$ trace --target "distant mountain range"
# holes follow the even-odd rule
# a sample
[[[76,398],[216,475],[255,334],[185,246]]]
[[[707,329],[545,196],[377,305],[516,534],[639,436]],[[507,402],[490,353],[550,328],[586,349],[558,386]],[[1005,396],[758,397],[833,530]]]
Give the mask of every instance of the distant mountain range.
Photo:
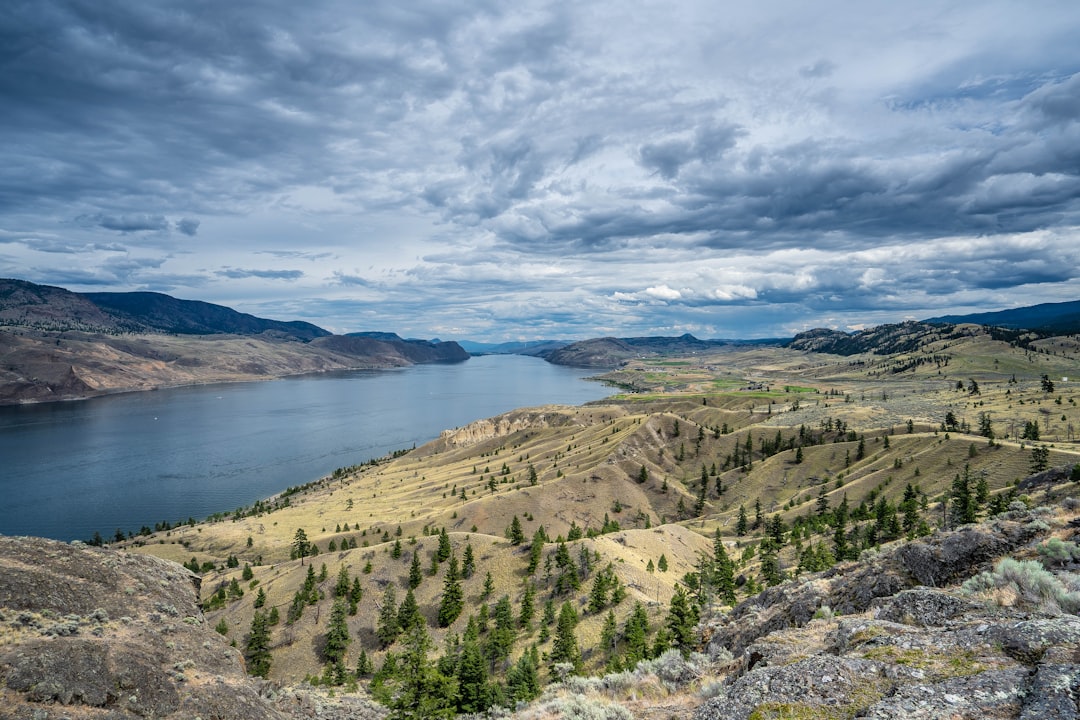
[[[206,302],[182,300],[158,293],[76,293],[60,288],[13,279],[0,279],[0,353],[6,360],[0,371],[0,404],[84,398],[107,393],[201,383],[261,379],[335,370],[397,367],[420,363],[465,361],[470,355],[456,343],[433,340],[405,340],[393,333],[360,333],[350,336],[338,336],[309,322],[269,320]]]
[[[554,364],[591,368],[614,368],[634,358],[693,354],[701,352],[714,351],[720,348],[751,345],[776,345],[783,341],[775,339],[743,340],[718,339],[714,340],[701,340],[689,333],[676,337],[666,337],[660,336],[620,338],[608,337],[575,342],[559,348],[541,353],[541,357]]]
[[[0,324],[22,325],[47,330],[77,330],[108,333],[128,333],[155,332],[198,335],[227,334],[253,335],[270,332],[304,341],[331,335],[329,331],[307,322],[285,322],[260,318],[222,306],[200,301],[182,300],[164,294],[149,292],[127,292],[75,293],[59,287],[40,285],[16,279],[0,279]]]
[[[959,324],[970,323],[1014,329],[1024,329],[1045,332],[1053,334],[1071,334],[1080,333],[1080,300],[1057,303],[1047,303],[1011,309],[962,315],[949,315],[928,319],[927,323],[944,323]]]

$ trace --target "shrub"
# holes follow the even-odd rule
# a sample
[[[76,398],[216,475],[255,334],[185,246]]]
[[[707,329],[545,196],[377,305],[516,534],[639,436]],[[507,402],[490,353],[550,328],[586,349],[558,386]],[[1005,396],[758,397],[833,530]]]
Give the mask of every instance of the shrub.
[[[633,720],[632,714],[624,707],[615,703],[593,700],[576,696],[568,696],[546,701],[533,708],[532,711],[519,715],[525,720],[533,718],[559,717],[568,720]]]
[[[1040,555],[1047,561],[1053,561],[1062,566],[1071,561],[1080,560],[1080,546],[1073,542],[1069,541],[1064,541],[1055,537],[1051,537],[1048,541],[1037,548]]]
[[[1080,584],[1080,576],[1066,575],[1069,587],[1037,561],[1020,561],[1007,557],[998,561],[993,571],[980,573],[964,583],[963,590],[968,593],[991,592],[997,590],[1009,590],[1015,595],[1016,603],[1054,614],[1060,611],[1076,614],[1080,609],[1080,592],[1076,591]]]

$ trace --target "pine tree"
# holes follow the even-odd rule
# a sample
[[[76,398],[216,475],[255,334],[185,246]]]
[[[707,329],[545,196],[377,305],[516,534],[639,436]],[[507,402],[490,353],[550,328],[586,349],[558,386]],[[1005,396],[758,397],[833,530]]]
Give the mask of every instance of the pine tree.
[[[342,565],[339,571],[336,583],[334,589],[334,593],[335,597],[343,597],[347,596],[350,588],[348,570],[346,566]]]
[[[301,559],[302,565],[304,564],[303,559],[308,553],[310,546],[306,533],[302,528],[298,528],[295,533],[292,545],[292,557]]]
[[[643,605],[638,601],[624,625],[623,638],[626,645],[626,667],[631,668],[639,661],[648,658],[648,640],[649,626],[648,615]]]
[[[475,641],[465,641],[456,670],[456,674],[458,686],[457,705],[457,711],[461,713],[481,713],[491,705],[492,693],[489,685],[486,664],[481,649]]]
[[[494,620],[494,627],[488,636],[485,646],[485,652],[491,665],[491,670],[494,674],[498,662],[508,657],[512,649],[515,637],[515,624],[511,602],[508,595],[503,595],[496,604],[493,614]]]
[[[419,610],[412,588],[409,588],[403,601],[398,609],[397,616],[397,623],[402,632],[406,632],[416,625],[423,625],[424,621],[423,617]]]
[[[248,672],[252,675],[264,678],[268,676],[271,665],[272,658],[270,650],[270,625],[267,620],[267,616],[260,612],[255,612],[248,637],[245,646],[245,654]]]
[[[527,575],[534,575],[539,566],[542,555],[545,538],[542,526],[534,533],[530,547],[530,552],[529,561],[526,570]]]
[[[386,587],[379,613],[376,629],[376,634],[384,648],[393,644],[400,634],[401,630],[398,620],[398,610],[394,585],[390,584]]]
[[[523,702],[527,702],[539,696],[541,689],[538,668],[538,652],[534,644],[528,651],[522,653],[517,662],[507,673],[507,691],[511,700]]]
[[[661,555],[657,563],[657,569],[661,572],[666,572],[668,569],[668,562],[665,554],[661,554]]]
[[[452,548],[445,526],[440,531],[438,542],[438,546],[435,557],[439,563],[446,561],[451,556]]]
[[[525,536],[518,516],[515,514],[512,519],[511,524],[507,530],[506,535],[509,539],[512,545],[516,546],[524,542]]]
[[[438,612],[439,627],[449,627],[458,617],[461,613],[464,605],[464,596],[460,580],[456,555],[451,553],[447,570],[444,579],[444,589]]]
[[[464,551],[461,574],[463,579],[469,579],[474,575],[476,565],[474,552],[471,543],[467,543]]]
[[[417,626],[410,630],[405,639],[406,647],[400,662],[401,666],[397,674],[400,679],[398,690],[391,702],[391,710],[387,720],[424,720],[454,717],[455,710],[456,681],[440,673],[428,660],[427,655],[430,645],[430,639],[424,626]]]
[[[519,625],[522,630],[530,630],[532,620],[535,614],[535,605],[536,591],[535,587],[531,581],[527,581],[523,593],[520,607],[519,620]]]
[[[350,642],[349,632],[346,620],[346,608],[344,599],[339,597],[334,603],[332,607],[325,640],[324,657],[328,663],[341,663],[344,659],[345,653]]]
[[[684,657],[688,657],[695,644],[695,630],[698,620],[697,613],[681,585],[676,585],[674,594],[672,596],[665,625],[670,635],[671,646],[680,650]]]
[[[639,484],[643,484],[649,480],[649,474],[647,468],[642,464],[640,468],[639,472],[637,476],[637,481]]]
[[[577,615],[569,601],[564,601],[560,609],[556,627],[556,631],[550,655],[550,660],[552,665],[559,663],[569,663],[573,665],[575,673],[580,669],[581,657],[574,632],[578,620]]]
[[[616,617],[613,610],[609,610],[602,628],[601,635],[601,645],[605,652],[609,657],[613,656],[617,648],[617,624]]]
[[[408,589],[416,589],[421,583],[423,579],[423,575],[418,551],[413,551],[412,558],[408,575]]]
[[[745,507],[746,506],[740,505],[736,527],[736,532],[737,536],[744,536],[748,530],[748,519]]]
[[[721,538],[719,528],[714,538],[714,587],[721,600],[725,603],[733,606],[736,601],[735,591],[734,564],[727,554]]]

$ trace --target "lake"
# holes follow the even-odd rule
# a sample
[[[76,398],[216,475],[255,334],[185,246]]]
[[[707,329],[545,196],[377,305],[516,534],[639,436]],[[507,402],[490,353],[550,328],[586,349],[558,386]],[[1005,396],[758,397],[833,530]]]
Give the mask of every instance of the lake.
[[[474,356],[463,363],[419,365],[402,369],[309,375],[264,382],[221,384],[115,395],[83,401],[0,408],[0,535],[40,535],[61,540],[89,539],[96,531],[109,540],[118,528],[127,533],[162,521],[175,522],[232,510],[351,465],[433,440],[441,431],[518,408],[547,404],[579,404],[611,395],[613,388],[584,379],[591,371],[557,366],[535,358],[507,355]]]

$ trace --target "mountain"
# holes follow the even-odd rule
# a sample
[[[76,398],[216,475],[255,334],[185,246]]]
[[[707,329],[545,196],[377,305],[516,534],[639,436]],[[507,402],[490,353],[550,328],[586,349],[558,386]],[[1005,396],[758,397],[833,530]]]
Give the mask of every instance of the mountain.
[[[132,327],[139,327],[146,331],[157,331],[176,334],[229,334],[254,335],[266,332],[272,332],[305,341],[330,335],[330,332],[310,323],[297,321],[286,322],[264,319],[223,306],[199,301],[183,300],[159,293],[147,292],[96,292],[81,295],[107,313]]]
[[[286,322],[260,318],[219,305],[199,301],[183,300],[159,293],[145,292],[111,293],[74,293],[62,288],[40,285],[16,279],[0,279],[0,325],[12,325],[59,331],[68,330],[109,333],[142,333],[155,332],[198,335],[219,334],[255,335],[270,332],[304,341],[332,334],[312,324],[298,321]]]
[[[929,319],[924,322],[931,323],[949,323],[953,324],[970,323],[1016,329],[1024,329],[1040,331],[1056,334],[1073,334],[1080,333],[1080,300],[1058,303],[1047,303],[1011,309],[962,315],[949,315]]]
[[[757,340],[701,340],[689,333],[676,337],[653,336],[622,338],[606,337],[576,342],[539,354],[546,360],[554,364],[590,368],[615,368],[634,358],[659,357],[696,354],[740,346],[754,345],[761,346],[777,344],[781,341],[771,339]]]
[[[313,346],[357,357],[381,358],[389,364],[398,364],[395,359],[402,358],[411,363],[448,362],[460,362],[468,359],[469,354],[456,343],[451,341],[447,342],[420,340],[404,340],[392,333],[379,333],[371,335],[357,333],[348,335],[322,337],[311,342]]]
[[[523,341],[512,341],[500,343],[486,343],[460,339],[457,343],[472,355],[495,354],[515,354],[535,356],[563,347],[568,343],[563,341],[551,340]]]
[[[212,382],[244,381],[334,370],[397,367],[418,363],[463,361],[469,356],[457,343],[402,339],[392,332],[356,337],[335,336],[311,323],[268,320],[209,303],[177,299],[158,293],[73,293],[65,289],[9,279],[0,281],[0,350],[5,362],[0,369],[0,404],[80,399],[108,393]]]
[[[861,331],[849,333],[823,328],[814,329],[800,333],[787,343],[786,347],[807,352],[827,353],[848,356],[863,353],[882,355],[911,352],[943,339],[969,335],[970,331],[952,326],[934,323],[909,321],[897,324],[885,324]]]

